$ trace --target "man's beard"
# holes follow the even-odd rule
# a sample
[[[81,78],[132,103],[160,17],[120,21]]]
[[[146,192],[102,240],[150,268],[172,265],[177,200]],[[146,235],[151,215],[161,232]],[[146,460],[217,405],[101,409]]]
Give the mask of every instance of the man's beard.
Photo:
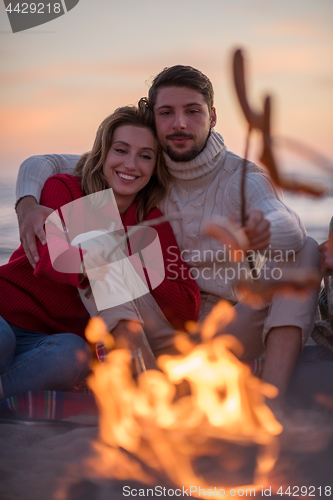
[[[170,158],[173,162],[188,162],[192,160],[198,156],[202,152],[205,147],[211,132],[210,129],[205,142],[198,145],[194,145],[191,149],[184,152],[178,151],[173,150],[171,145],[166,145],[165,149],[161,143],[162,148]],[[166,137],[170,138],[174,136],[183,137],[192,137],[188,135],[180,133],[181,134],[176,134]]]
[[[185,152],[181,152],[175,151],[168,144],[165,151],[172,161],[177,162],[188,162],[195,158],[195,157],[199,155],[203,148],[202,146],[194,146],[189,150]]]

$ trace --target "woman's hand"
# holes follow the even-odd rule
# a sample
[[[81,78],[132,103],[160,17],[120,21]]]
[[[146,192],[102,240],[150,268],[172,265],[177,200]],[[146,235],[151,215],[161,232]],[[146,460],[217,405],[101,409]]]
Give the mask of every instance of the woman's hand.
[[[34,269],[39,260],[39,253],[38,253],[36,237],[38,237],[42,244],[46,245],[46,236],[43,227],[46,219],[53,211],[52,209],[39,205],[33,196],[27,196],[20,199],[16,207],[16,211],[18,219],[20,239],[28,259]]]

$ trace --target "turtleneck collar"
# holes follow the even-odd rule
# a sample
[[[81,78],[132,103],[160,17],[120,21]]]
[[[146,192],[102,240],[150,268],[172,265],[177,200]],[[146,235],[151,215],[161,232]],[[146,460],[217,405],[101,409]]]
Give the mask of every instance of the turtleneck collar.
[[[164,154],[167,166],[172,176],[178,179],[186,180],[198,178],[212,171],[217,166],[221,151],[224,149],[224,141],[222,136],[213,129],[212,130],[205,147],[200,154],[190,161],[186,162],[175,162],[171,160],[169,156],[165,153]]]

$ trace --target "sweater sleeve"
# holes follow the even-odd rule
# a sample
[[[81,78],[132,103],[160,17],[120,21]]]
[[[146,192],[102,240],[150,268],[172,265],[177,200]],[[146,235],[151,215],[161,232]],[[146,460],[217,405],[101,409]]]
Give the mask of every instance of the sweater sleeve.
[[[54,154],[52,155],[46,155],[32,156],[23,162],[20,167],[16,185],[16,205],[21,198],[30,195],[34,196],[37,202],[39,202],[43,187],[48,178],[56,174],[64,173],[71,174],[74,170],[80,156],[76,155],[64,155]]]
[[[85,278],[81,283],[80,278],[80,268],[82,257],[79,249],[69,244],[65,239],[63,233],[53,225],[52,230],[48,237],[48,243],[44,247],[38,240],[38,248],[40,259],[35,269],[34,273],[36,277],[46,277],[62,284],[67,284],[81,288],[85,288],[89,285],[89,281]],[[56,210],[73,200],[73,196],[69,188],[63,180],[54,176],[52,179],[48,179],[42,192],[41,201],[43,205]],[[49,251],[49,245],[53,246],[54,253],[58,255],[56,262],[52,264]]]
[[[172,326],[179,329],[184,329],[186,322],[190,320],[194,321],[198,320],[200,305],[200,293],[199,288],[195,280],[191,274],[188,266],[182,257],[174,236],[173,232],[169,223],[165,223],[154,227],[158,233],[163,255],[165,271],[165,277],[161,284],[150,291],[152,295]]]
[[[264,217],[271,222],[271,234],[270,245],[272,250],[290,250],[299,251],[304,245],[306,238],[306,231],[297,214],[284,204],[282,193],[278,191],[266,173],[262,172],[257,166],[255,170],[249,170],[246,177],[246,210],[253,208],[259,209],[264,213]],[[239,175],[234,175],[227,190],[228,203],[236,210],[240,210],[240,186],[241,184]]]

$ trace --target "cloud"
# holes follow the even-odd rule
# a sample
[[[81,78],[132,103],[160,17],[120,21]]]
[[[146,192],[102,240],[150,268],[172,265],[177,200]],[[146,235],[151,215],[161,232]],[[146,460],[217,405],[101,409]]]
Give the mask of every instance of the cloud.
[[[323,32],[314,27],[310,22],[300,21],[283,21],[281,22],[271,23],[267,23],[260,25],[255,25],[251,28],[254,33],[266,36],[277,36],[281,37],[285,36],[304,37],[308,38],[311,37],[322,37]]]
[[[152,80],[163,68],[177,64],[191,65],[209,73],[209,76],[221,73],[220,67],[216,62],[213,57],[207,59],[207,50],[211,50],[211,47],[204,46],[204,42],[197,47],[179,48],[175,50],[162,51],[158,57],[149,57],[149,63],[145,57],[141,59],[137,57],[132,60],[127,58],[125,62],[114,60],[94,61],[91,60],[84,63],[69,61],[65,63],[57,64],[50,64],[45,66],[19,70],[15,71],[3,68],[0,78],[0,85],[26,85],[32,83],[68,81],[74,81],[79,78],[81,85],[88,84],[93,80],[100,80],[103,78],[108,78],[110,82],[120,79],[124,82],[133,82],[133,79],[150,84]],[[225,62],[229,56],[229,52],[224,51],[220,56],[220,62]]]
[[[330,69],[327,62],[333,60],[333,46],[310,45],[307,47],[295,44],[283,45],[258,48],[254,53],[251,53],[251,58],[248,62],[251,67],[252,74],[258,76],[268,75],[283,76],[284,74],[295,75],[305,75],[326,74]]]
[[[74,77],[79,77],[99,78],[102,76],[113,77],[118,76],[130,78],[143,76],[144,78],[152,72],[153,65],[149,64],[133,63],[131,62],[123,63],[107,61],[103,62],[90,62],[84,63],[75,63],[69,62],[65,64],[52,65],[37,68],[14,71],[3,72],[0,78],[0,84],[4,85],[25,84],[50,80],[54,81],[54,79],[70,80]]]
[[[31,97],[29,101],[20,106],[16,104],[3,106],[0,111],[0,132],[2,139],[1,154],[10,155],[22,154],[25,156],[53,151],[77,151],[82,152],[91,148],[97,128],[103,119],[121,105],[134,104],[140,96],[135,96],[133,92],[125,90],[114,93],[107,87],[91,87],[88,93],[86,89],[64,88],[54,86],[40,92],[36,91]]]

